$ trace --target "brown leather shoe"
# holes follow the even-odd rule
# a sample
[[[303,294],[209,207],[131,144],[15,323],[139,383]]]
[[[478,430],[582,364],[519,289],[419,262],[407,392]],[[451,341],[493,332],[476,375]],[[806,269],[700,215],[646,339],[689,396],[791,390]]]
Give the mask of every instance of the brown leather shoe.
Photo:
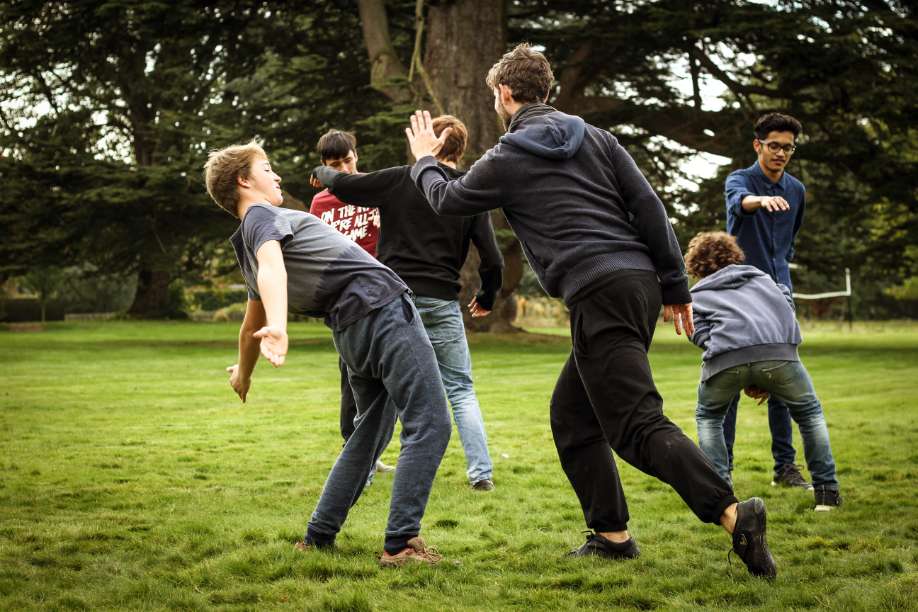
[[[408,540],[406,548],[394,555],[384,552],[379,561],[380,567],[399,567],[409,563],[424,563],[432,565],[439,563],[443,558],[433,547],[427,547],[422,538],[415,537]]]

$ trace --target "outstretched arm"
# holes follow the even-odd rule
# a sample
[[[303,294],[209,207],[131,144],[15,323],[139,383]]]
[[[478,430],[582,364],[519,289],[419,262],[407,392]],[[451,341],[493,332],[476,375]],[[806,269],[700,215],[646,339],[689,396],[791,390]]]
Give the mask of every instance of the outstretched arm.
[[[339,199],[344,202],[365,207],[383,208],[392,197],[391,193],[404,181],[408,180],[409,168],[405,166],[389,168],[364,174],[351,174],[340,172],[326,166],[318,166],[313,170],[313,174],[319,183],[327,188]]]
[[[435,212],[442,215],[469,216],[501,207],[500,177],[496,176],[492,161],[494,148],[488,152],[471,167],[468,172],[458,179],[451,180],[438,165],[434,156],[440,149],[450,128],[445,129],[438,138],[433,130],[429,112],[417,111],[411,118],[411,127],[406,129],[411,150],[417,161],[411,171],[411,177],[422,192]]]
[[[265,326],[266,321],[264,308],[261,302],[257,300],[249,299],[247,303],[244,319],[240,328],[238,346],[239,346],[237,363],[227,368],[230,375],[230,385],[244,403],[251,383],[251,377],[259,355],[259,341],[253,336],[256,331]]]
[[[256,253],[258,264],[257,284],[264,308],[267,323],[252,335],[260,340],[260,352],[276,367],[283,365],[288,348],[288,339],[286,330],[287,320],[287,276],[280,244],[277,240],[268,240],[261,245]]]

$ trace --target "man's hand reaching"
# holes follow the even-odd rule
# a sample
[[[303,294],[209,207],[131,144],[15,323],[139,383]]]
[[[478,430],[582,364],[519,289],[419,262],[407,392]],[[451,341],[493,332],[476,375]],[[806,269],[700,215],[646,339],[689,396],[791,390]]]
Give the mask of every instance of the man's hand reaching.
[[[435,156],[439,152],[452,129],[448,127],[437,137],[432,126],[432,120],[429,112],[417,110],[410,118],[411,126],[405,130],[412,153],[417,161],[426,156]]]
[[[278,367],[283,365],[288,348],[288,338],[287,334],[284,330],[266,325],[252,335],[261,340],[260,349],[261,353],[273,366]]]
[[[664,322],[673,321],[676,334],[681,336],[683,328],[689,337],[693,336],[695,331],[692,313],[691,303],[686,304],[682,304],[664,305],[663,310]]]

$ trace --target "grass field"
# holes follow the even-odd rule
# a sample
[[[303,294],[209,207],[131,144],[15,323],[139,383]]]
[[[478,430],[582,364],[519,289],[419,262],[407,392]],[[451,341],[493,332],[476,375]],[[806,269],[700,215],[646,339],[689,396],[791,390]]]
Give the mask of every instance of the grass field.
[[[259,364],[247,404],[241,405],[227,384],[223,368],[234,360],[236,327],[222,324],[122,323],[49,325],[43,332],[0,332],[0,609],[115,609],[288,608],[318,610],[559,610],[617,608],[917,609],[918,597],[918,324],[807,328],[802,353],[825,407],[845,503],[838,512],[813,514],[811,493],[769,487],[771,463],[766,411],[747,400],[741,405],[735,479],[738,496],[762,495],[769,508],[769,540],[780,569],[774,584],[750,578],[741,563],[728,564],[729,539],[719,528],[699,523],[670,489],[619,461],[642,557],[630,562],[565,559],[563,553],[582,542],[583,516],[557,461],[548,424],[548,397],[570,345],[564,334],[471,338],[477,387],[489,434],[497,489],[489,494],[469,491],[458,435],[454,435],[436,481],[424,523],[424,537],[446,556],[440,567],[377,568],[392,476],[382,474],[355,507],[333,553],[297,553],[291,544],[301,536],[330,466],[339,449],[336,360],[328,332],[317,324],[294,324],[289,361],[278,371]],[[694,437],[694,400],[700,352],[662,326],[650,356],[668,415]],[[394,464],[398,445],[394,442],[383,458]]]

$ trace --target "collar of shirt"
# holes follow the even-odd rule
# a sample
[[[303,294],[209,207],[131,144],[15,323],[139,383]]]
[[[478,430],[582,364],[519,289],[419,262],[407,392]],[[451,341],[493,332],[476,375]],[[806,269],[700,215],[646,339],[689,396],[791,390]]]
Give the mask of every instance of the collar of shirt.
[[[782,172],[781,176],[777,182],[773,182],[763,171],[757,159],[756,162],[748,169],[765,182],[765,184],[775,189],[779,189],[783,192],[786,188],[786,172]]]

